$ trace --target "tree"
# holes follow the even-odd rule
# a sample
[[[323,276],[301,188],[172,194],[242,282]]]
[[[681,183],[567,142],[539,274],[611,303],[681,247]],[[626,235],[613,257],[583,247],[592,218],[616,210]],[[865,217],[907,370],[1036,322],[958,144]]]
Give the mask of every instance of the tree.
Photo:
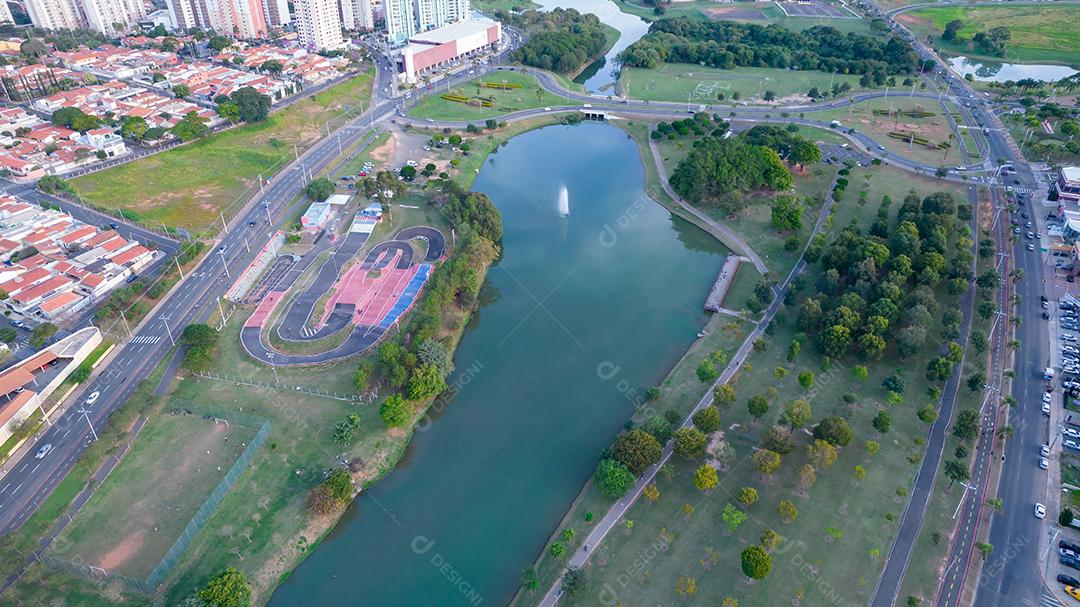
[[[36,326],[31,331],[28,343],[35,348],[40,348],[58,331],[58,327],[54,323],[46,322]]]
[[[406,387],[409,400],[421,400],[438,394],[445,390],[446,386],[445,380],[439,369],[434,364],[423,364],[413,369],[411,373]]]
[[[761,533],[760,542],[763,549],[770,552],[776,548],[782,539],[778,533],[771,529],[767,529]]]
[[[187,142],[207,136],[210,132],[209,127],[205,124],[206,120],[198,115],[195,111],[191,111],[182,119],[169,129],[169,133],[181,140],[183,142]],[[146,134],[149,135],[149,129]]]
[[[720,428],[721,422],[719,410],[714,406],[709,406],[701,409],[693,415],[692,420],[696,428],[702,432],[708,434],[716,431]]]
[[[955,482],[966,482],[969,478],[968,466],[964,463],[958,460],[949,460],[944,464],[943,471],[946,477],[950,479],[950,489]]]
[[[979,417],[978,411],[974,409],[966,409],[959,412],[953,431],[953,435],[965,441],[971,441],[977,438],[980,432]]]
[[[696,373],[699,380],[703,383],[709,383],[714,381],[719,377],[720,373],[709,358],[704,358],[697,368]]]
[[[793,522],[798,517],[798,510],[792,502],[788,500],[781,500],[778,504],[777,513],[782,522],[789,523]]]
[[[809,492],[816,481],[816,471],[811,464],[807,463],[800,467],[798,470],[799,481],[800,487],[803,492]]]
[[[521,576],[522,587],[531,593],[539,588],[540,580],[535,568],[530,566],[523,569]]]
[[[777,196],[772,206],[771,219],[773,226],[779,231],[799,231],[802,227],[802,222],[803,206],[795,196]]]
[[[245,86],[235,91],[230,98],[231,102],[235,103],[238,109],[241,119],[249,123],[265,121],[268,116],[271,105],[271,100],[269,96],[259,92],[251,87]]]
[[[807,451],[810,462],[817,469],[825,469],[831,466],[836,460],[838,456],[837,449],[832,444],[820,439],[815,439],[814,443],[807,446]]]
[[[212,579],[196,594],[209,607],[249,607],[252,603],[252,593],[249,585],[244,575],[236,569],[229,567]]]
[[[814,437],[825,441],[836,447],[842,447],[847,445],[850,441],[852,437],[852,430],[847,420],[836,416],[831,416],[822,420],[814,427],[813,432]]]
[[[751,415],[752,415],[756,418],[760,418],[768,412],[768,400],[763,396],[759,395],[755,395],[748,400],[748,409]]]
[[[600,461],[594,474],[593,479],[602,494],[611,499],[618,499],[625,495],[634,485],[635,478],[632,472],[623,464],[613,459],[605,458]]]
[[[955,19],[948,22],[945,26],[941,37],[943,40],[950,41],[955,40],[957,34],[964,25],[963,20]]]
[[[442,377],[446,377],[455,369],[452,360],[452,356],[445,346],[440,341],[433,339],[427,339],[421,343],[417,350],[417,355],[422,363],[435,366]]]
[[[716,470],[707,464],[702,464],[695,470],[694,479],[695,487],[702,491],[707,491],[715,488],[718,483],[718,476]]]
[[[232,40],[226,37],[216,35],[211,37],[208,43],[208,46],[219,53],[225,49],[232,45]]]
[[[891,426],[891,418],[887,410],[882,410],[872,419],[872,426],[879,432],[883,434],[888,432]]]
[[[650,483],[643,488],[643,494],[647,500],[651,503],[655,503],[660,497],[660,492],[658,488],[654,483]]]
[[[549,554],[554,558],[560,558],[565,555],[566,550],[566,546],[560,541],[554,541],[549,548]]]
[[[334,184],[327,177],[323,176],[310,181],[305,187],[305,192],[313,201],[320,202],[326,201],[330,196],[334,194],[335,188]]]
[[[801,428],[807,424],[812,420],[812,410],[811,406],[806,400],[800,399],[795,399],[786,406],[783,413],[782,420],[793,430]]]
[[[813,372],[808,371],[804,371],[799,373],[798,378],[799,383],[803,388],[807,390],[811,389],[814,385],[815,381],[815,377]]]
[[[864,380],[868,378],[869,373],[867,367],[863,365],[857,365],[852,368],[852,373],[853,377],[859,380]]]
[[[765,578],[771,572],[771,557],[762,547],[755,545],[750,545],[741,552],[741,567],[743,574],[750,578],[757,580]]]
[[[20,54],[28,56],[38,58],[48,54],[49,50],[45,43],[42,40],[35,38],[26,40],[20,44]]]
[[[726,383],[715,387],[713,393],[714,402],[722,408],[726,408],[727,407],[736,400],[736,394],[734,388],[730,384]]]
[[[627,467],[635,476],[643,473],[647,468],[660,460],[661,454],[661,445],[653,436],[639,429],[635,429],[621,432],[612,446],[612,456]]]
[[[752,487],[743,487],[740,491],[738,497],[739,502],[747,507],[753,504],[757,501],[759,496],[757,490]]]
[[[563,594],[572,599],[580,596],[585,590],[587,579],[587,574],[583,569],[571,567],[564,574],[561,581],[561,587]]]
[[[280,61],[274,60],[267,60],[261,64],[260,69],[268,72],[275,75],[279,74],[283,70],[283,66]]]
[[[143,117],[137,116],[129,116],[124,118],[121,124],[120,131],[121,136],[129,139],[138,141],[142,139],[149,127],[148,123]]]
[[[705,434],[696,428],[693,427],[689,428],[680,428],[674,431],[673,436],[674,440],[673,447],[674,452],[680,456],[689,459],[697,458],[704,454],[707,441]]]
[[[771,476],[779,467],[781,463],[781,457],[779,453],[766,449],[758,449],[753,454],[752,459],[756,469],[764,475]]]
[[[216,111],[218,115],[230,123],[235,123],[241,120],[240,110],[236,103],[229,101],[217,104]]]
[[[773,425],[767,432],[763,440],[763,446],[767,449],[774,451],[782,455],[787,455],[795,450],[795,445],[791,430],[785,426]]]
[[[187,85],[183,84],[178,84],[174,86],[173,85],[172,90],[173,94],[178,98],[183,99],[191,95],[191,90]]]
[[[395,393],[389,396],[380,407],[380,415],[387,427],[403,427],[408,423],[411,417],[412,413],[410,408],[404,399],[400,394]]]

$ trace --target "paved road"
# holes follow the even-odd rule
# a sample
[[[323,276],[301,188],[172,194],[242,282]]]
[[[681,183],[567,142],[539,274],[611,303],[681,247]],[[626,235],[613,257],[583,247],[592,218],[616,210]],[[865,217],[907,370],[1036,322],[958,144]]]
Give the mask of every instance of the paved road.
[[[257,250],[246,247],[247,242],[264,240],[291,217],[282,212],[301,192],[305,184],[304,174],[320,172],[338,156],[338,137],[323,139],[285,169],[235,217],[229,231],[220,238],[226,252],[211,254],[161,302],[153,314],[147,317],[97,379],[83,388],[84,392],[99,391],[101,396],[89,410],[88,419],[76,413],[73,407],[54,421],[52,427],[24,449],[24,453],[36,451],[41,444],[52,443],[55,450],[43,460],[23,461],[0,481],[0,535],[17,529],[64,477],[93,438],[87,423],[98,429],[102,428],[111,413],[131,396],[137,386],[167,353],[180,330],[217,302],[231,282],[230,277],[241,271],[252,261]],[[385,119],[394,113],[396,102],[380,103],[339,130],[342,146],[352,146],[367,132],[369,122]],[[74,207],[67,203],[65,211]],[[252,221],[255,227],[245,227]]]

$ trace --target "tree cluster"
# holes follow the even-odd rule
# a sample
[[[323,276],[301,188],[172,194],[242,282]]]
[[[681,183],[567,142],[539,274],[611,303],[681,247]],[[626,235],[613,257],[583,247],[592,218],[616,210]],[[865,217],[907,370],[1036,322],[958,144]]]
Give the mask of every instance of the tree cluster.
[[[672,187],[680,196],[695,204],[717,204],[732,211],[742,208],[745,192],[760,189],[783,191],[791,188],[793,179],[778,153],[771,148],[747,143],[741,138],[707,137],[696,142],[693,149],[677,166],[669,180]]]
[[[959,334],[959,317],[953,308],[941,309],[934,290],[945,279],[963,285],[971,278],[972,253],[970,240],[963,234],[950,246],[950,239],[958,232],[967,232],[957,221],[957,204],[950,193],[935,193],[921,200],[912,192],[906,196],[893,225],[889,219],[890,200],[884,199],[875,222],[865,235],[854,224],[844,228],[833,242],[827,244],[823,236],[816,237],[808,247],[807,259],[820,265],[817,293],[801,303],[798,320],[800,329],[812,337],[823,354],[836,359],[853,352],[867,360],[878,360],[892,344],[903,359],[914,355],[924,347],[929,332],[940,318],[944,323],[944,336]]]
[[[574,72],[589,60],[602,52],[606,45],[606,35],[598,17],[592,14],[581,14],[576,9],[556,9],[547,13],[531,10],[520,13],[496,12],[496,17],[530,34],[526,43],[512,53],[513,60],[538,68],[564,73]]]
[[[649,33],[623,51],[619,56],[621,64],[635,67],[654,68],[664,63],[692,63],[727,69],[742,67],[770,67],[870,75],[876,84],[882,84],[890,74],[911,74],[918,68],[918,57],[910,45],[898,37],[845,33],[829,26],[815,26],[799,32],[788,30],[776,25],[765,26],[748,23],[677,18],[656,21],[650,27]]]

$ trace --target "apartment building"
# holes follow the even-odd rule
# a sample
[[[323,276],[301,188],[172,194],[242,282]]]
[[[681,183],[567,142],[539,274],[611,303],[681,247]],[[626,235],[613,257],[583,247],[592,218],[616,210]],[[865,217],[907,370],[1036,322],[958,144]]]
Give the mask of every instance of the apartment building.
[[[372,0],[351,0],[352,4],[353,23],[351,28],[346,23],[346,29],[352,29],[364,31],[369,31],[373,30],[375,26],[374,9]]]
[[[124,33],[133,28],[146,14],[145,6],[141,0],[27,0],[26,7],[32,22],[36,27],[48,29],[65,29],[88,28],[113,36]]]
[[[385,24],[388,42],[394,45],[400,45],[417,33],[414,0],[384,0]]]
[[[386,0],[384,6],[387,36],[388,42],[393,45],[401,45],[418,33],[436,29],[468,19],[471,6],[469,0]]]
[[[283,27],[292,22],[292,18],[287,0],[263,0],[263,9],[268,25],[273,28],[278,28]]]
[[[342,24],[337,0],[297,0],[295,4],[296,12],[295,24],[299,42],[305,48],[312,51],[331,50],[337,50],[344,46],[345,42],[342,36]]]
[[[0,23],[14,23],[14,19],[10,10],[5,0],[4,2],[0,2]]]
[[[45,29],[76,29],[84,26],[84,22],[78,8],[72,0],[26,0],[26,7],[27,12],[34,26]]]
[[[204,6],[200,0],[165,0],[167,8],[177,29],[182,31],[186,31],[195,28],[205,29],[209,27],[209,20],[205,11]]]

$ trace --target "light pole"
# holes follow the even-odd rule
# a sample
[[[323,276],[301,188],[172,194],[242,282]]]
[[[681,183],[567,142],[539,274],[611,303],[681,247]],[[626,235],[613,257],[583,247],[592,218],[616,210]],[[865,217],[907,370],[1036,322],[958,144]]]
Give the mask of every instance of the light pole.
[[[219,246],[218,252],[222,261],[225,272],[226,278],[231,278],[225,257],[225,253],[224,246]]]
[[[276,370],[276,366],[273,362],[275,354],[274,352],[268,352],[268,356],[275,378],[275,384],[279,384],[278,376]]]
[[[166,329],[166,332],[169,338],[172,345],[175,346],[176,344],[171,332],[168,322],[169,317],[165,315],[161,315],[160,318],[163,322]]]
[[[88,415],[89,411],[84,408],[80,408],[76,412],[83,415],[87,422],[95,441],[99,438],[96,432]]]

